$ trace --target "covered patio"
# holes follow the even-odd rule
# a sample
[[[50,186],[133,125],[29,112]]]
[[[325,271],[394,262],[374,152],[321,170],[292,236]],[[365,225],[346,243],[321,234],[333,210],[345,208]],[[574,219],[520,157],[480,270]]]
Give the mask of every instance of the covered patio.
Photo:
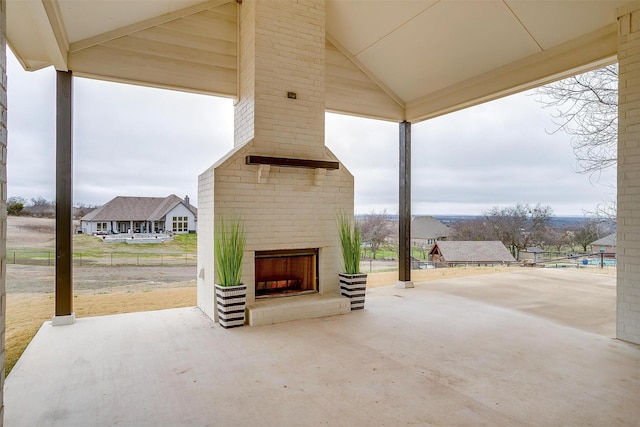
[[[640,103],[640,1],[417,1],[413,2],[322,0],[277,1],[181,0],[135,1],[1,0],[2,34],[27,71],[52,66],[57,70],[56,215],[56,293],[52,324],[44,326],[12,373],[5,394],[7,425],[173,425],[260,424],[281,425],[297,419],[302,424],[396,424],[400,422],[449,425],[632,424],[638,420],[638,344],[640,340],[640,115],[636,114]],[[290,187],[327,209],[321,212],[311,203],[303,203],[310,213],[289,244],[301,246],[300,234],[314,242],[322,258],[319,270],[321,293],[337,290],[337,238],[329,237],[337,210],[353,208],[353,178],[345,168],[321,168],[316,165],[339,163],[324,145],[324,111],[329,111],[399,122],[399,166],[399,288],[413,288],[410,266],[411,177],[411,123],[422,121],[619,61],[618,240],[615,322],[604,335],[527,311],[556,292],[552,287],[515,307],[503,307],[501,298],[459,297],[421,285],[415,290],[383,288],[370,292],[364,313],[224,332],[215,323],[212,262],[214,218],[240,209],[214,200],[214,189],[242,199],[245,187],[278,193],[276,182],[290,173],[276,164],[257,165],[234,159],[232,175],[221,182],[213,166],[201,180],[198,252],[198,308],[75,320],[73,305],[71,205],[73,190],[73,76],[78,76],[235,98],[236,128],[234,155],[271,156],[316,168],[302,171]],[[251,233],[265,231],[278,236],[290,213],[279,203],[263,212],[248,211],[253,196],[245,196]],[[250,260],[265,240],[261,235],[246,247]],[[313,195],[332,188],[343,197],[338,202],[327,192],[319,202]],[[570,279],[558,271],[551,281],[560,286]],[[5,154],[0,156],[3,184],[7,165]],[[6,126],[6,101],[2,101],[2,124]],[[252,264],[246,264],[248,282],[253,280]],[[7,130],[0,133],[4,154]],[[230,397],[233,403],[218,403],[221,396]],[[301,201],[293,192],[285,202]],[[524,278],[504,276],[514,283]]]
[[[9,376],[5,389],[5,420],[7,426],[103,426],[126,425],[146,426],[283,425],[460,425],[521,426],[560,425],[635,426],[640,415],[637,399],[640,394],[640,347],[611,338],[615,332],[615,277],[581,271],[556,269],[531,269],[418,283],[412,293],[389,286],[369,290],[366,309],[360,313],[227,331],[193,308],[78,319],[73,327],[55,327],[45,323]]]

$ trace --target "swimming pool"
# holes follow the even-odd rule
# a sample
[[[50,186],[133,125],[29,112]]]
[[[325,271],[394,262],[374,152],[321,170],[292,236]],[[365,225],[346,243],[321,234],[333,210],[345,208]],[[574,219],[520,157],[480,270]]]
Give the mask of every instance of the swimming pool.
[[[585,260],[581,261],[584,266],[586,260],[588,265],[598,265],[598,267],[601,263],[601,259],[592,258],[594,259]],[[614,259],[604,259],[602,263],[606,266],[616,266],[618,260]]]

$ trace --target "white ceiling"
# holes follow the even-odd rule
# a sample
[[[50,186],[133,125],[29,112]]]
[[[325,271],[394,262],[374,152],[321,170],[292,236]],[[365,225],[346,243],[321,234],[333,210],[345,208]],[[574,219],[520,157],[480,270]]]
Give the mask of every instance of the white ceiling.
[[[327,107],[338,111],[393,120],[404,119],[418,121],[530,87],[566,75],[572,70],[614,61],[617,47],[616,20],[619,10],[631,2],[624,0],[528,0],[326,0],[326,38],[393,103],[388,114],[368,111],[366,107],[340,102],[338,93],[332,95],[335,105]],[[25,68],[33,70],[52,65],[61,70],[72,69],[80,75],[234,97],[234,53],[235,2],[223,0],[7,0],[7,38],[10,46]],[[208,42],[216,43],[205,63],[192,60],[199,50],[190,50],[190,60],[179,62],[182,69],[191,67],[189,79],[180,78],[169,62],[157,60],[158,49],[200,49]],[[207,67],[221,70],[219,80],[208,76],[206,83],[190,85]],[[115,63],[116,48],[124,62],[133,64],[128,68]],[[198,35],[198,20],[207,33],[208,40]],[[173,31],[180,41],[166,41]],[[153,73],[167,64],[165,74]],[[184,31],[193,32],[185,42]]]

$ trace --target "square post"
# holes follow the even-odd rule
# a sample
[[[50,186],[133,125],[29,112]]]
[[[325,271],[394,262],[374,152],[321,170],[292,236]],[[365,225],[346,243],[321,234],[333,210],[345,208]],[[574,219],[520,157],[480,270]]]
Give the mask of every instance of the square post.
[[[636,24],[640,15],[640,7],[626,13],[618,18],[619,29],[618,34],[619,83],[618,102],[617,209],[617,285],[616,289],[617,307],[617,327],[616,338],[640,345],[640,177],[640,117],[636,113],[640,107],[640,82],[638,78],[637,64],[640,58],[640,30]]]
[[[398,251],[399,261],[399,279],[395,286],[398,288],[412,288],[415,286],[411,280],[411,234],[410,230],[411,226],[411,123],[406,121],[400,122],[399,145],[400,150],[399,155],[399,243]]]
[[[72,259],[72,240],[73,236],[72,213],[72,72],[57,71],[56,98],[56,266],[55,289],[55,314],[52,321],[52,325],[66,325],[74,323],[75,317],[73,310]]]

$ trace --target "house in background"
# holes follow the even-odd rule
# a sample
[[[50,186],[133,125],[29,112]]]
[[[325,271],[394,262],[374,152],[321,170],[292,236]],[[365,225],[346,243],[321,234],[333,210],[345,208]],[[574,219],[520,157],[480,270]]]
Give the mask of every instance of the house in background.
[[[509,251],[501,241],[438,241],[430,251],[430,255],[433,262],[438,266],[466,265],[509,264],[517,262]]]
[[[544,255],[544,250],[540,248],[536,247],[528,247],[525,249],[518,251],[518,260],[520,261],[531,262],[536,263],[542,259]]]
[[[597,253],[603,253],[611,255],[615,255],[617,252],[617,233],[612,233],[597,240],[591,243],[592,252]]]
[[[412,218],[411,227],[411,245],[415,247],[430,247],[438,241],[446,240],[450,237],[452,233],[449,227],[441,222],[437,219],[431,216],[416,216]]]
[[[181,233],[195,233],[197,222],[197,209],[189,203],[188,196],[182,199],[173,194],[165,198],[149,197],[128,197],[120,196],[116,197],[104,205],[88,214],[81,219],[81,232],[87,234],[140,233],[162,233],[166,232]]]

